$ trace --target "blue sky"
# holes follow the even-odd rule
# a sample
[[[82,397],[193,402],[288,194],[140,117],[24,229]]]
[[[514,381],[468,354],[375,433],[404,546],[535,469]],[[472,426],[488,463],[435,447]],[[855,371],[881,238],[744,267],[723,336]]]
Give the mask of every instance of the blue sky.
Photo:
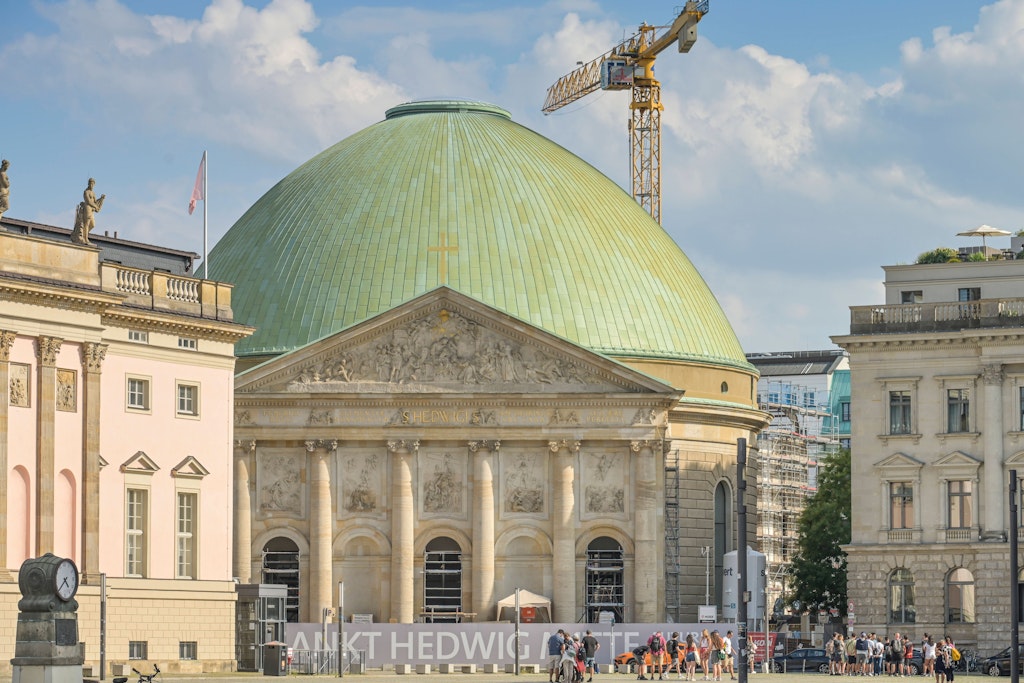
[[[608,49],[643,23],[667,24],[681,2],[628,3],[603,0],[400,2],[189,0],[75,0],[4,3],[0,40],[0,156],[11,160],[11,207],[6,216],[68,226],[88,177],[108,199],[97,226],[131,239],[202,252],[202,218],[185,212],[202,150],[210,150],[210,245],[270,186],[320,150],[381,119],[386,108],[416,98],[452,96],[492,101],[511,111],[513,118],[580,155],[623,186],[628,186],[627,94],[599,92],[546,118],[539,112],[547,86],[575,65]],[[883,302],[880,265],[906,263],[930,248],[972,243],[954,234],[984,223],[1010,230],[1024,229],[1021,191],[1024,126],[1024,1],[878,0],[713,0],[689,55],[666,51],[656,65],[663,88],[663,223],[715,291],[748,352],[830,347],[829,336],[848,332],[849,306]]]

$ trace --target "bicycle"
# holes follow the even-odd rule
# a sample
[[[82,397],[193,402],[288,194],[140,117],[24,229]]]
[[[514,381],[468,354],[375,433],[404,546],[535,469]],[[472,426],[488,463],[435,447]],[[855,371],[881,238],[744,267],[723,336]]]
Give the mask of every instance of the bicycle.
[[[132,667],[132,672],[138,676],[138,683],[153,683],[154,680],[161,672],[158,666],[155,664],[153,665],[154,671],[152,674],[144,674]],[[112,679],[112,683],[127,683],[129,677],[116,677]]]
[[[978,658],[977,653],[973,650],[966,649],[960,651],[961,656],[960,660],[954,663],[954,671],[960,673],[968,673],[975,672],[977,669]]]

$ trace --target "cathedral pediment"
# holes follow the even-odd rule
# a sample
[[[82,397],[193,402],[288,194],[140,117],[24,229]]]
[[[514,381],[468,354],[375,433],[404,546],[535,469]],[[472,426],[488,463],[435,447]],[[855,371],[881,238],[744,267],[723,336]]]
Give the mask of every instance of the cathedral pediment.
[[[667,393],[675,390],[659,381],[500,312],[473,299],[441,287],[392,310],[242,373],[236,382],[236,392],[341,393]]]

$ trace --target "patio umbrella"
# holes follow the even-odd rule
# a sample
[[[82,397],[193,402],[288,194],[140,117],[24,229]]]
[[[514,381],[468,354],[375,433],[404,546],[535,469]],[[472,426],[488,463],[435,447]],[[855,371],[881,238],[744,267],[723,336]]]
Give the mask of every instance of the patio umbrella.
[[[973,229],[958,233],[957,236],[975,237],[980,236],[983,241],[983,248],[987,256],[987,249],[986,238],[989,236],[1009,236],[1011,232],[993,227],[988,225],[981,225]]]

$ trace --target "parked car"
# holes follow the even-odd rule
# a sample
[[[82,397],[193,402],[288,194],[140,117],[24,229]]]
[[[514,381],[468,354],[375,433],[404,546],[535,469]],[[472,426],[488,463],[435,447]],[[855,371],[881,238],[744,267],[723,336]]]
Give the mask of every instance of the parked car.
[[[1011,647],[1007,647],[1000,652],[994,655],[979,660],[977,669],[980,672],[993,676],[1009,675],[1010,671],[1010,661]],[[1024,658],[1024,645],[1021,644],[1018,655],[1018,663]]]
[[[791,672],[808,672],[829,673],[829,659],[824,649],[820,648],[800,648],[784,655],[778,655],[772,658],[772,669],[774,673]]]

